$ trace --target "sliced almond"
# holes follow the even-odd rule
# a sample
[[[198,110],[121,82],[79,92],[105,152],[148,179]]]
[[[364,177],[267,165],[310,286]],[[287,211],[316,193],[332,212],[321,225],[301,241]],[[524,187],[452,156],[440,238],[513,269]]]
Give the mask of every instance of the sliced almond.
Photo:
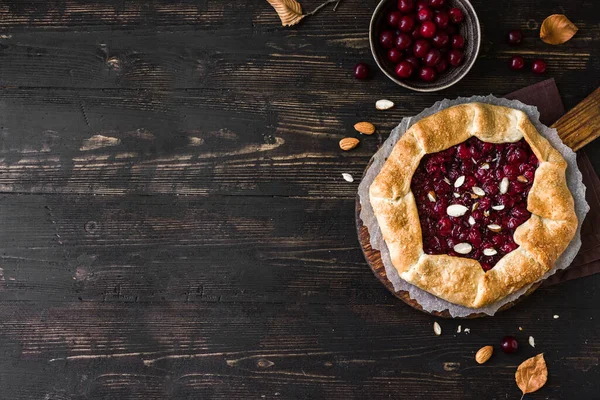
[[[472,206],[472,211],[476,211],[479,207],[479,202],[475,202]]]
[[[483,250],[483,254],[486,256],[493,256],[497,254],[497,251],[493,248],[487,248]]]
[[[472,193],[470,195],[471,199],[477,199],[481,196],[476,195],[478,194]]]
[[[354,179],[352,175],[348,173],[342,173],[342,178],[343,176],[344,180],[351,183],[352,182],[354,182]]]
[[[508,178],[506,177],[504,177],[500,183],[499,188],[501,194],[506,194],[508,190],[509,182]]]
[[[483,364],[488,361],[491,357],[493,353],[493,346],[488,346],[481,348],[477,353],[476,352],[475,359],[478,364]]]
[[[459,198],[460,196],[460,194],[458,193],[453,193],[453,194],[455,198]]]
[[[378,100],[376,103],[376,108],[379,110],[386,110],[390,109],[394,107],[394,103],[392,101],[385,99],[381,99],[383,100]]]
[[[484,163],[478,168],[486,170],[490,168],[490,167],[489,163]]]
[[[467,207],[464,206],[459,204],[454,204],[447,207],[447,214],[450,216],[454,217],[458,217],[462,216],[468,211]]]
[[[528,179],[524,176],[523,175],[519,175],[517,178],[518,181],[524,183],[528,183]]]
[[[489,217],[490,213],[489,210],[485,210],[483,213],[485,217]]]
[[[474,164],[477,164],[477,161],[472,157],[471,159]]]
[[[445,181],[443,182],[445,182],[449,185],[451,185],[451,183],[449,179],[445,177],[443,180]]]
[[[354,128],[359,132],[366,135],[370,135],[374,133],[376,129],[374,125],[372,123],[368,122],[359,122],[354,125]]]
[[[472,189],[473,193],[474,193],[479,196],[485,196],[485,191],[479,187],[475,186],[473,186]]]
[[[427,195],[430,202],[436,202],[437,197],[434,191],[429,191]]]
[[[456,179],[456,181],[454,183],[454,187],[457,188],[461,187],[464,183],[465,181],[465,176],[463,175]]]
[[[438,322],[434,322],[433,327],[434,333],[438,336],[440,336],[442,332],[441,326],[440,326]]]
[[[339,143],[339,146],[342,150],[347,151],[354,149],[359,143],[360,141],[355,138],[348,137],[341,139]]]
[[[498,205],[492,206],[492,209],[498,211],[500,211],[504,209],[506,207],[502,204]]]
[[[500,232],[502,227],[496,224],[490,224],[486,226],[488,227],[487,228],[493,232]]]
[[[473,216],[469,216],[468,221],[470,225],[475,225],[476,223],[475,218],[474,220]]]
[[[530,346],[534,348],[535,348],[535,340],[533,336],[529,336],[528,341]]]
[[[471,252],[472,250],[472,246],[468,243],[459,243],[453,247],[454,251],[460,254],[467,254]]]

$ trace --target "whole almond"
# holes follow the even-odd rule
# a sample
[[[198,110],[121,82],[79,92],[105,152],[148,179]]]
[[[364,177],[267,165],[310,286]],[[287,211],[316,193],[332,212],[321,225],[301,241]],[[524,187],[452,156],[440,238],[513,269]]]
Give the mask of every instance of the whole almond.
[[[340,140],[339,145],[342,150],[347,151],[354,149],[359,143],[359,140],[355,138],[347,137]]]
[[[479,350],[478,351],[475,356],[475,359],[478,364],[482,364],[488,361],[492,355],[493,353],[493,346],[487,346],[483,347]]]
[[[359,122],[354,125],[354,128],[359,132],[366,135],[370,135],[374,133],[376,129],[374,125],[372,123],[368,122]]]

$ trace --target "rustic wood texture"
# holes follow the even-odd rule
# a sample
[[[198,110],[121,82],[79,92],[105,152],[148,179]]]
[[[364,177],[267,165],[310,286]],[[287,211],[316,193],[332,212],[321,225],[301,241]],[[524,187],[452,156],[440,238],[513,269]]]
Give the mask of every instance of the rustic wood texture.
[[[596,139],[600,134],[600,88],[598,88],[553,125],[552,127],[556,128],[564,143],[576,151],[582,148],[587,144]]]
[[[591,1],[473,1],[483,27],[483,43],[479,59],[466,79],[442,93],[416,94],[399,88],[377,71],[371,80],[357,83],[351,76],[352,65],[365,59],[374,67],[368,47],[368,22],[377,1],[343,0],[335,13],[328,7],[291,28],[284,28],[267,1],[216,0],[156,1],[8,0],[0,4],[0,210],[2,248],[0,260],[0,399],[385,399],[391,398],[500,399],[521,397],[513,379],[516,366],[526,358],[544,350],[550,371],[549,384],[529,399],[595,399],[599,391],[600,275],[542,289],[497,317],[459,323],[472,333],[455,334],[459,322],[441,320],[443,336],[432,335],[433,317],[410,309],[388,293],[365,264],[355,232],[354,203],[358,181],[347,183],[340,177],[344,171],[358,178],[377,147],[402,117],[414,114],[441,98],[492,93],[501,95],[551,76],[555,78],[569,110],[600,85],[600,42],[599,5]],[[561,46],[546,45],[537,38],[538,25],[549,13],[565,13],[580,29],[572,40]],[[495,355],[485,366],[476,366],[472,357],[482,345],[495,344],[506,334],[515,334],[523,347],[516,356]],[[505,64],[515,53],[546,58],[550,67],[545,77],[510,71]],[[337,145],[359,119],[374,122],[379,131],[346,154]],[[522,28],[527,36],[521,48],[507,47],[503,37],[510,28]],[[600,144],[594,141],[584,149],[600,171]],[[382,98],[392,99],[398,107],[385,112],[375,110],[374,102]],[[321,1],[301,0],[308,11]],[[536,349],[527,346],[527,336],[535,336]]]

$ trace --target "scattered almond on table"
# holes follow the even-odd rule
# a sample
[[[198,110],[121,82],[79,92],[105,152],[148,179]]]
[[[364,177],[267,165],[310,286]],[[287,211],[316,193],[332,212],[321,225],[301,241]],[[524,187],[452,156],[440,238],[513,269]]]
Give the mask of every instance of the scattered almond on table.
[[[359,122],[354,125],[354,128],[359,132],[366,135],[372,135],[376,130],[375,126],[371,123],[362,121],[364,122]]]
[[[394,107],[394,103],[392,101],[384,99],[383,99],[376,102],[376,108],[379,110],[386,110],[390,109]]]
[[[438,322],[434,322],[433,327],[434,333],[438,336],[440,336],[442,332],[441,326],[440,326]]]
[[[478,351],[475,356],[475,359],[478,364],[483,364],[488,361],[491,357],[493,353],[493,346],[489,345],[484,347],[483,347],[479,350]]]
[[[354,149],[359,143],[359,139],[348,137],[341,139],[339,143],[339,146],[342,150],[347,151]]]

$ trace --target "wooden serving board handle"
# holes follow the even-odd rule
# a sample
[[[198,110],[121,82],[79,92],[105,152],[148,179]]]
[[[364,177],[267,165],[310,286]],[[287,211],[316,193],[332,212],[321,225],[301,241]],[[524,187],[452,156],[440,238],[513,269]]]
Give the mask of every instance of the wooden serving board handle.
[[[552,127],[557,129],[559,135],[564,143],[576,151],[600,136],[600,87],[591,94],[576,106],[557,121]]]

